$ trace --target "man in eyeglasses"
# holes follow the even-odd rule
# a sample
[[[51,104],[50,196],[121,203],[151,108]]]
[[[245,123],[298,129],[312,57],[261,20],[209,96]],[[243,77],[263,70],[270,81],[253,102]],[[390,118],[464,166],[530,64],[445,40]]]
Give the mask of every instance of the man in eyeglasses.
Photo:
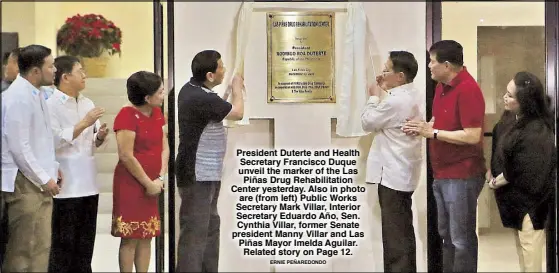
[[[99,196],[99,190],[96,179],[97,171],[94,154],[105,143],[109,131],[106,125],[99,120],[105,112],[104,108],[96,107],[92,101],[80,93],[85,89],[87,77],[78,58],[71,56],[59,56],[54,62],[56,69],[54,84],[57,87],[46,102],[49,109],[51,127],[54,135],[56,159],[60,164],[60,168],[65,175],[65,182],[58,195],[54,197],[52,219],[52,244],[49,263],[49,272],[61,273],[66,272],[92,272],[91,264],[94,248]]]
[[[391,51],[384,67],[383,74],[377,77],[377,84],[369,88],[370,97],[362,114],[361,118],[363,130],[377,133],[369,154],[367,162],[366,182],[370,184],[378,184],[378,196],[381,210],[384,262],[384,272],[416,272],[416,248],[412,209],[412,196],[417,186],[421,169],[421,153],[422,139],[418,137],[408,136],[400,128],[407,118],[421,119],[422,100],[419,91],[413,87],[413,82],[418,70],[418,64],[413,54],[406,51]]]

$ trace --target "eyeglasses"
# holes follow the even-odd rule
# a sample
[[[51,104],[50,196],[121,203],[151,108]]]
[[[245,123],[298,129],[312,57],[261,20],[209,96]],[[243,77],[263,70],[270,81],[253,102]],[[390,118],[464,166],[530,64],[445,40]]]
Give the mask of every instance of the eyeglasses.
[[[381,73],[383,76],[388,74],[395,73],[394,71],[390,71],[385,70],[381,71]]]
[[[81,69],[75,72],[67,73],[65,74],[72,75],[80,75],[85,77],[86,75],[87,77],[86,72],[84,69]]]

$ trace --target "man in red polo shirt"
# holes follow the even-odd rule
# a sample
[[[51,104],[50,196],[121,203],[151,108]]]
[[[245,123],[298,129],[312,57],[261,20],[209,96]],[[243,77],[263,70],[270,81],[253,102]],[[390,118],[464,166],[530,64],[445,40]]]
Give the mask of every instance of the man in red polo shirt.
[[[403,130],[408,134],[420,135],[430,140],[430,158],[434,175],[433,191],[437,203],[438,219],[438,231],[443,240],[443,272],[477,272],[478,240],[476,232],[477,199],[484,185],[485,162],[483,152],[483,126],[485,111],[485,102],[479,86],[463,65],[463,47],[455,41],[446,40],[435,43],[429,50],[431,60],[429,66],[432,78],[439,82],[436,88],[433,104],[433,118],[431,122],[419,121],[409,121],[403,126]]]

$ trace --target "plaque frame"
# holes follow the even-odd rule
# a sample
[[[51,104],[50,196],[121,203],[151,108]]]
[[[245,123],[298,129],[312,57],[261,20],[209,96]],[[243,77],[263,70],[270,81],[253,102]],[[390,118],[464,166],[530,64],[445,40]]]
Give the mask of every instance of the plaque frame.
[[[318,10],[316,11],[272,11],[266,13],[267,50],[267,103],[336,103],[336,34],[336,26],[335,28],[336,20],[336,11],[322,11]],[[330,75],[331,81],[330,80],[331,91],[327,95],[322,97],[302,98],[299,99],[295,98],[275,98],[273,92],[273,62],[271,22],[273,17],[282,15],[311,16],[330,16],[331,56]]]

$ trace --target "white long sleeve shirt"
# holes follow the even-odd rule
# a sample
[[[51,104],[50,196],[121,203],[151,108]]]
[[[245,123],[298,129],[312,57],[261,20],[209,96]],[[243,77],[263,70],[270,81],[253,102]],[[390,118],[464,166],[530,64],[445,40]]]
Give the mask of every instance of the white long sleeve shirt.
[[[45,99],[46,95],[44,91],[38,89],[25,79],[18,75],[16,79],[12,84],[2,95],[2,191],[9,192],[14,192],[15,180],[18,170],[28,179],[40,188],[50,180],[57,181],[58,163],[55,159],[54,141],[49,119],[49,114]]]
[[[87,128],[79,135],[74,140],[73,136],[74,128],[87,114],[91,110],[95,107],[91,100],[80,94],[77,99],[67,95],[56,89],[47,101],[50,115],[50,121],[55,142],[56,158],[64,175],[64,183],[59,194],[54,198],[72,198],[90,196],[100,193],[98,187],[96,180],[97,170],[94,156],[97,133],[101,125],[98,119],[94,125]],[[104,144],[108,141],[105,139]]]
[[[389,94],[381,102],[377,96],[370,97],[361,116],[362,127],[365,131],[377,133],[370,149],[367,161],[366,183],[378,183],[384,186],[398,191],[411,192],[415,190],[417,186],[421,169],[421,155],[422,138],[408,136],[400,129],[407,118],[421,118],[421,102],[418,98],[419,91],[414,88],[412,84],[406,84],[389,90]]]

